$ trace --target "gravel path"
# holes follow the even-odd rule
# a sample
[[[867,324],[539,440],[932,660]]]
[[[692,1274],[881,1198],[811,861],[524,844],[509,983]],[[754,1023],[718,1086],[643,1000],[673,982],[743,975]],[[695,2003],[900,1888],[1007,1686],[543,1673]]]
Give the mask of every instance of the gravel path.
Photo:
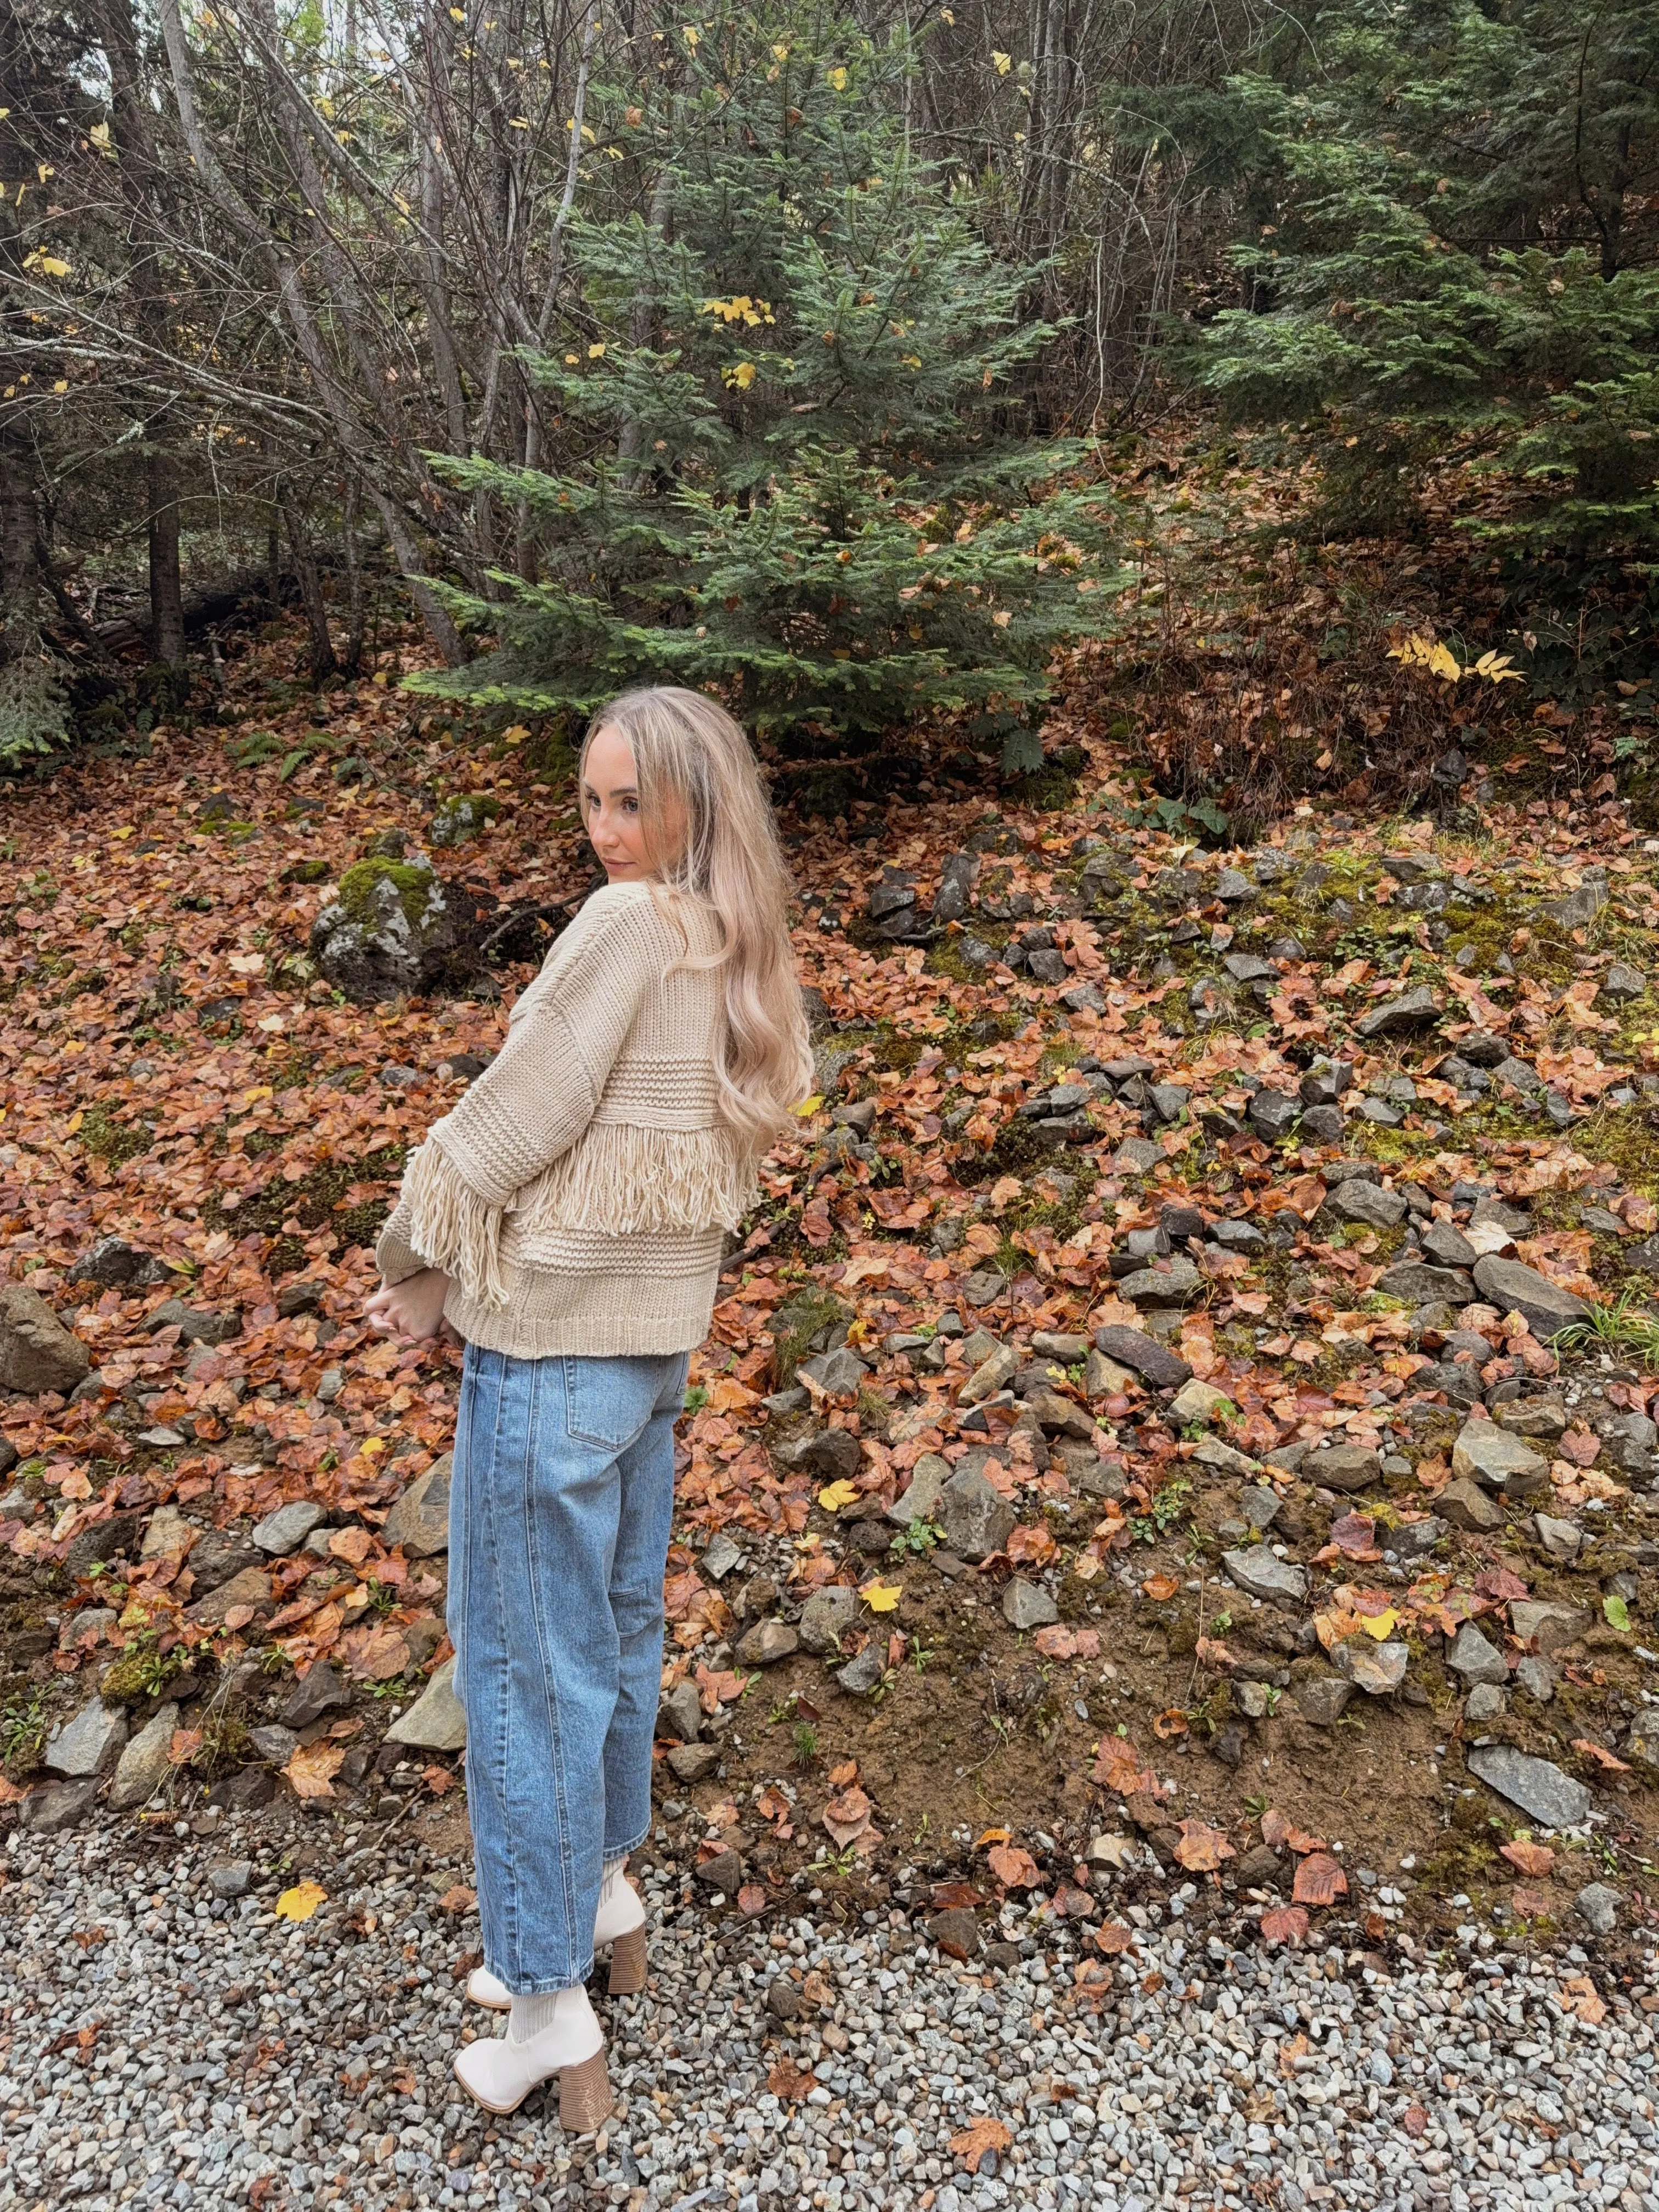
[[[650,1874],[656,1995],[610,2005],[613,2074],[623,2106],[597,2140],[568,2143],[540,2100],[489,2133],[454,2089],[447,2062],[465,2021],[456,1965],[477,1933],[475,1917],[440,1902],[467,1874],[374,1828],[344,1832],[327,1903],[296,1928],[271,1911],[293,1869],[260,1863],[254,1832],[229,1823],[210,1839],[116,1826],[10,1839],[0,1979],[0,2207],[264,2206],[715,2207],[964,2212],[966,2207],[1353,2206],[1380,2208],[1656,2207],[1654,2024],[1621,1999],[1595,2023],[1563,2007],[1596,2010],[1583,1952],[1535,1962],[1474,1942],[1458,1964],[1378,1975],[1357,1954],[1267,1952],[1239,1921],[1135,1909],[1137,1950],[1110,1963],[1096,2009],[1073,1992],[1078,1934],[1051,1928],[1020,1963],[992,1972],[943,1960],[898,1911],[839,1929],[809,1917],[739,1925],[693,1905],[677,1870]],[[999,2171],[963,2172],[949,2140],[983,2115],[1013,2131]],[[767,2076],[785,2060],[818,2076],[805,2101],[781,2102]]]

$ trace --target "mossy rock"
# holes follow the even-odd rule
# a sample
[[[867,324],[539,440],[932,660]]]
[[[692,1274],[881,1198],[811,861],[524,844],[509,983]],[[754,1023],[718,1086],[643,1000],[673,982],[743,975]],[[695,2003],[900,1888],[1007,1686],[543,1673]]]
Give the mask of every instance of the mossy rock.
[[[815,1285],[803,1287],[774,1313],[771,1322],[775,1388],[782,1389],[792,1384],[799,1362],[807,1355],[811,1341],[820,1332],[854,1318],[852,1311],[836,1295]]]
[[[109,1666],[100,1683],[100,1695],[106,1705],[132,1706],[159,1692],[182,1671],[183,1656],[176,1652],[161,1656],[151,1649],[131,1649]]]
[[[441,802],[427,831],[434,847],[452,848],[471,841],[499,818],[501,812],[501,802],[489,793],[457,794]]]
[[[311,885],[325,881],[331,872],[331,863],[320,859],[310,859],[295,862],[283,872],[280,881],[286,885]]]
[[[371,926],[378,917],[377,888],[383,883],[391,884],[404,917],[412,928],[421,923],[438,883],[430,866],[401,861],[379,854],[354,864],[340,878],[337,902],[347,921],[359,926]]]
[[[428,862],[406,862],[374,855],[355,863],[341,877],[337,897],[318,915],[311,932],[310,950],[325,977],[359,1004],[368,1004],[425,990],[447,976],[460,942],[459,926],[476,910],[467,899],[441,882]]]

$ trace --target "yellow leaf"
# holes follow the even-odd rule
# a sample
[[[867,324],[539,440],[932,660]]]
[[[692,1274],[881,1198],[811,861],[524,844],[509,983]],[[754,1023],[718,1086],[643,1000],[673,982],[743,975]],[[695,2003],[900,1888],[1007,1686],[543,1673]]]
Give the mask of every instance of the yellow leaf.
[[[382,1437],[371,1435],[364,1439],[360,1447],[362,1455],[369,1456],[383,1452],[386,1449],[386,1441]]]
[[[125,841],[135,834],[135,825],[124,825],[112,832],[112,840],[118,842]]]
[[[606,353],[606,345],[603,341],[590,345],[586,351],[589,359],[601,359]]]
[[[53,381],[52,388],[54,394],[61,394],[66,392],[69,388],[68,379],[59,379]]]
[[[812,1094],[789,1110],[799,1118],[805,1118],[819,1110],[823,1103],[823,1094]]]
[[[830,1484],[818,1492],[817,1501],[821,1508],[827,1512],[837,1514],[860,1494],[855,1483],[844,1478]]]
[[[994,623],[1000,628],[1007,628],[1012,620],[1011,611],[1005,610],[1000,610],[994,612],[992,617]]]
[[[891,1613],[896,1609],[902,1593],[902,1585],[884,1583],[878,1578],[860,1587],[860,1594],[873,1612],[879,1613]]]
[[[70,1118],[64,1127],[66,1135],[74,1135],[82,1125],[85,1117],[84,1109],[77,1109]]]
[[[320,1885],[307,1881],[289,1888],[280,1895],[274,1908],[276,1917],[286,1919],[296,1924],[308,1920],[326,1899],[327,1893]]]
[[[1431,672],[1448,681],[1456,681],[1462,672],[1459,664],[1443,644],[1437,643],[1427,664]]]
[[[1378,1642],[1386,1640],[1397,1625],[1400,1617],[1397,1608],[1389,1606],[1378,1614],[1363,1616],[1362,1625],[1366,1632]]]
[[[26,258],[24,267],[34,266],[46,276],[57,277],[67,276],[71,271],[71,264],[58,257],[41,252],[35,252]]]
[[[1010,72],[1012,66],[1012,59],[1008,53],[994,50],[991,57],[998,76],[1006,76]]]
[[[270,1098],[274,1094],[271,1085],[256,1085],[249,1087],[243,1094],[241,1103],[244,1107],[249,1107],[264,1100]]]
[[[740,390],[746,390],[753,383],[756,374],[756,366],[752,362],[743,361],[725,368],[722,373],[724,380],[728,386]]]
[[[502,741],[506,745],[516,747],[525,742],[531,735],[527,726],[516,724],[508,727],[502,734]]]
[[[695,52],[700,40],[700,33],[693,27],[685,25],[683,28],[683,36],[689,48]]]
[[[837,66],[826,71],[827,81],[832,88],[839,92],[846,89],[848,82],[848,72],[845,68]]]

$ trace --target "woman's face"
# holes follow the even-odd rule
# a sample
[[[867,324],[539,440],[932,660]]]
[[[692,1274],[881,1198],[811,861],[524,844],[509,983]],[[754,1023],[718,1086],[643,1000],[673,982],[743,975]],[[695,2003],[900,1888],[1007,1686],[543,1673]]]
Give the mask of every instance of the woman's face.
[[[580,799],[586,830],[611,883],[643,880],[650,872],[634,759],[630,745],[620,730],[605,725],[594,735],[587,748],[581,783]]]

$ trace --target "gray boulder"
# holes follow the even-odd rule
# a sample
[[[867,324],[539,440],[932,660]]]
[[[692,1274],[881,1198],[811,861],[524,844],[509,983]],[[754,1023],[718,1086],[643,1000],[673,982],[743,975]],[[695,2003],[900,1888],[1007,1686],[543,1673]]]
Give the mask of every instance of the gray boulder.
[[[51,1733],[42,1760],[48,1771],[69,1780],[98,1776],[118,1756],[127,1740],[127,1727],[125,1715],[105,1706],[100,1697],[94,1696],[70,1719]]]
[[[1440,1007],[1434,993],[1425,987],[1407,994],[1380,1006],[1355,1023],[1355,1035],[1366,1038],[1413,1034],[1437,1024],[1440,1018]]]
[[[453,1686],[456,1662],[452,1656],[434,1672],[420,1698],[386,1732],[386,1741],[413,1747],[447,1752],[463,1749],[466,1738],[465,1715]]]
[[[381,1531],[381,1540],[388,1549],[401,1546],[407,1558],[425,1558],[448,1551],[448,1521],[453,1454],[446,1453],[431,1468],[418,1477],[392,1505]]]
[[[1483,1297],[1503,1311],[1520,1310],[1534,1333],[1545,1340],[1575,1323],[1589,1322],[1592,1310],[1585,1301],[1521,1261],[1487,1256],[1480,1259],[1474,1271],[1475,1283]]]
[[[981,1473],[961,1468],[941,1487],[937,1514],[950,1548],[969,1564],[975,1564],[1002,1550],[1017,1522],[1016,1511]]]
[[[822,1656],[839,1648],[839,1638],[853,1626],[858,1616],[858,1593],[844,1584],[831,1584],[813,1591],[802,1607],[799,1630],[800,1647],[813,1656]]]
[[[1308,1579],[1306,1570],[1292,1562],[1278,1559],[1271,1549],[1264,1545],[1224,1552],[1221,1562],[1231,1580],[1248,1595],[1288,1607],[1299,1608],[1307,1596]]]
[[[62,1322],[38,1291],[21,1283],[0,1284],[0,1388],[33,1396],[49,1392],[67,1395],[86,1377],[92,1364],[87,1349]]]
[[[144,1803],[173,1771],[168,1755],[173,1732],[179,1726],[179,1709],[175,1702],[164,1703],[144,1728],[126,1746],[120,1757],[109,1791],[109,1803],[115,1811],[127,1810]]]
[[[324,976],[357,1004],[373,1004],[405,994],[418,994],[440,978],[459,945],[462,902],[440,880],[428,860],[417,855],[404,862],[381,856],[360,861],[343,872],[336,899],[322,909],[313,924],[309,948]]]
[[[1505,1745],[1487,1745],[1471,1748],[1465,1759],[1468,1771],[1540,1824],[1551,1829],[1566,1829],[1583,1824],[1594,1802],[1589,1790],[1552,1763]]]

